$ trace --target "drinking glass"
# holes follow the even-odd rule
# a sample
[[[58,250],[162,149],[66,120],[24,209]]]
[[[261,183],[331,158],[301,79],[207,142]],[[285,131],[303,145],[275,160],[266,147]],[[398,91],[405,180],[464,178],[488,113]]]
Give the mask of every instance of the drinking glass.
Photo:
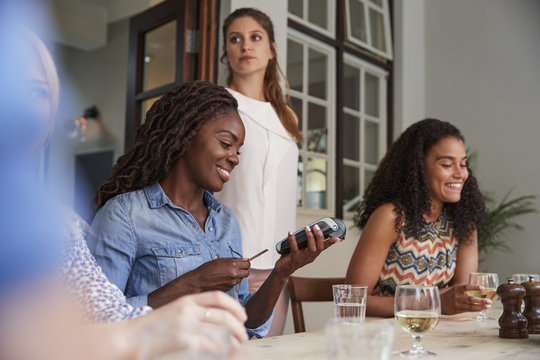
[[[467,295],[482,298],[486,298],[495,301],[497,298],[497,288],[499,284],[498,277],[497,273],[484,273],[474,272],[469,274],[469,284],[474,285],[479,285],[483,286],[483,290],[475,290],[467,291]],[[481,321],[496,320],[492,318],[487,316],[486,310],[482,310],[479,315],[473,318],[473,320]]]
[[[421,286],[401,285],[396,288],[394,302],[395,318],[402,329],[412,335],[414,342],[411,350],[400,353],[400,357],[418,359],[434,357],[436,354],[428,351],[423,348],[423,336],[438,325],[441,313],[441,302],[438,288],[435,286]]]
[[[392,323],[386,320],[380,320],[356,322],[346,318],[333,318],[328,321],[325,327],[325,331],[327,340],[327,354],[329,360],[386,360],[390,359],[394,336],[394,328]]]
[[[367,290],[367,286],[344,284],[339,284],[337,285],[333,285],[334,307],[336,318],[347,318],[353,321],[362,321],[365,317]]]

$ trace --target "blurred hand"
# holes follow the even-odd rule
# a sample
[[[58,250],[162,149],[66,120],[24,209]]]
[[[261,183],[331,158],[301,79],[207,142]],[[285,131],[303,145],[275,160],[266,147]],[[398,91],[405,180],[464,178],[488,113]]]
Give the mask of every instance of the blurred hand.
[[[332,238],[326,241],[324,240],[324,236],[318,225],[314,225],[312,230],[308,225],[305,228],[308,244],[306,248],[299,250],[295,235],[291,232],[289,232],[288,238],[290,246],[290,253],[281,256],[281,257],[276,263],[275,270],[287,277],[294,273],[298,269],[314,261],[319,255],[323,251],[332,245],[340,241],[340,238]]]
[[[468,285],[455,285],[441,291],[441,309],[443,314],[451,315],[466,312],[479,312],[491,308],[492,300],[467,295],[467,291],[476,290],[481,290],[484,288],[479,285]]]
[[[247,336],[245,328],[243,324],[247,319],[246,312],[240,303],[225,293],[218,291],[212,291],[197,294],[184,296],[160,308],[147,316],[151,317],[153,316],[157,319],[176,319],[179,328],[183,328],[182,325],[190,322],[201,322],[213,324],[226,329],[230,332],[231,340],[234,346],[247,341]]]

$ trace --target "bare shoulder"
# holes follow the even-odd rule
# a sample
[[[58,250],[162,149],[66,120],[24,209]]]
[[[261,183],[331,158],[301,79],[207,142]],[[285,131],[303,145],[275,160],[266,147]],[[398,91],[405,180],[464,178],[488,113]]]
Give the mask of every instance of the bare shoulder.
[[[397,217],[398,216],[394,210],[395,205],[391,203],[385,203],[377,208],[371,215],[367,223],[362,232],[361,241],[366,241],[370,240],[380,244],[386,244],[382,246],[385,246],[395,241],[398,231],[395,226]]]
[[[380,206],[371,214],[370,219],[376,220],[382,222],[390,222],[394,224],[398,215],[396,213],[394,210],[396,206],[392,203],[386,203]]]
[[[294,120],[296,125],[298,125],[298,118],[296,114],[291,107],[287,106],[287,111],[288,109],[289,114],[291,114]]]

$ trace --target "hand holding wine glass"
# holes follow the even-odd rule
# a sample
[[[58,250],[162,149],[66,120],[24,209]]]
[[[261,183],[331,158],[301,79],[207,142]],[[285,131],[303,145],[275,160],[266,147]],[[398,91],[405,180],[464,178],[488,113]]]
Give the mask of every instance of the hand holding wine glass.
[[[423,348],[423,335],[437,326],[441,313],[441,304],[439,292],[437,286],[418,286],[402,285],[397,287],[394,300],[394,307],[396,320],[403,330],[408,332],[412,335],[414,342],[412,349],[401,353],[401,357],[418,359],[419,358],[427,358],[435,356],[437,354],[428,351]]]
[[[469,274],[469,284],[482,286],[482,290],[473,290],[467,291],[467,295],[481,298],[488,299],[492,301],[495,301],[497,297],[497,288],[499,284],[498,277],[497,273],[482,273],[474,272]],[[479,321],[494,320],[496,319],[488,317],[486,313],[486,310],[482,310],[479,315],[472,319]]]

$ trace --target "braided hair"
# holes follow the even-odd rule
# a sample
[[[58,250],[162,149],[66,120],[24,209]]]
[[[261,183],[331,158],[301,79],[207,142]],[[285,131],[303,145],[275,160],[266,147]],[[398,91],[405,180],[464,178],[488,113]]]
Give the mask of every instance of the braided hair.
[[[426,181],[425,170],[425,157],[431,148],[442,139],[451,137],[464,141],[464,137],[456,127],[449,123],[434,119],[425,119],[410,126],[393,144],[381,162],[371,182],[365,191],[359,210],[355,217],[355,222],[361,229],[366,225],[371,215],[379,206],[389,202],[394,205],[394,211],[397,215],[395,225],[396,231],[403,230],[406,236],[418,237],[425,225],[423,215],[431,213],[431,200]],[[467,163],[467,168],[469,175],[462,189],[460,201],[456,203],[445,203],[445,212],[454,223],[456,236],[459,241],[466,240],[474,230],[483,231],[487,220],[487,214],[484,200],[480,191],[475,177]],[[407,219],[402,228],[403,219]]]
[[[135,144],[127,153],[119,158],[112,170],[112,176],[100,186],[97,195],[97,209],[101,208],[110,198],[120,194],[141,189],[162,179],[166,176],[170,169],[183,155],[190,140],[198,134],[202,126],[219,114],[232,110],[237,111],[237,102],[231,94],[224,88],[205,81],[194,81],[181,84],[164,94],[159,100],[155,102],[147,113],[145,121],[139,128],[136,135]]]

